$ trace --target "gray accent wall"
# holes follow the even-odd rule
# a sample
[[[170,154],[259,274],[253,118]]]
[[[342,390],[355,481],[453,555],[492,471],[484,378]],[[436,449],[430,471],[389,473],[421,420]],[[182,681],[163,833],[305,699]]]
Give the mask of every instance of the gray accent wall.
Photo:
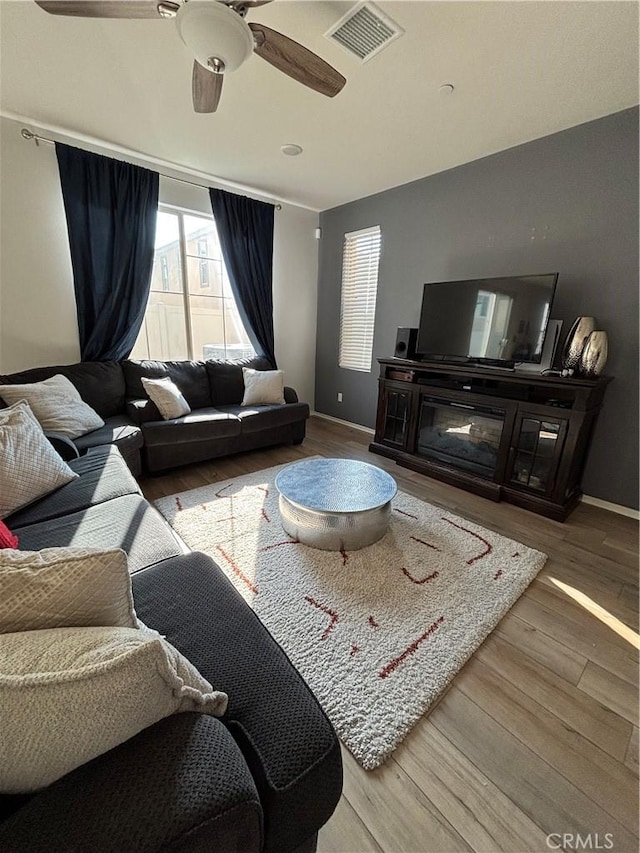
[[[551,317],[564,321],[562,341],[577,315],[593,315],[609,336],[609,360],[605,372],[615,377],[608,389],[596,429],[582,487],[588,495],[637,509],[638,505],[638,108],[632,108],[322,213],[320,217],[322,232],[319,261],[315,407],[318,412],[374,428],[377,399],[378,357],[393,356],[397,326],[418,326],[423,282],[556,272],[560,275]],[[343,237],[346,232],[380,224],[382,236],[372,370],[368,373],[338,368],[338,351]]]

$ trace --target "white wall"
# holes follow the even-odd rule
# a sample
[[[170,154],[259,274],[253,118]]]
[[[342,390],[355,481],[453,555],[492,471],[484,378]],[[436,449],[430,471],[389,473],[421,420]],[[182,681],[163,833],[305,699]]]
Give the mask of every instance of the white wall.
[[[285,384],[296,389],[301,400],[309,403],[314,409],[315,391],[315,363],[316,341],[318,257],[318,242],[315,237],[315,230],[318,226],[318,213],[284,204],[281,210],[275,212],[273,273],[274,277],[274,333],[278,366],[285,371]]]
[[[54,146],[25,141],[19,134],[23,124],[2,117],[0,121],[0,373],[7,373],[36,366],[79,361],[79,350],[71,265],[65,219]],[[301,399],[314,405],[317,286],[317,242],[313,233],[318,224],[318,213],[283,202],[281,211],[275,211],[274,256],[274,324],[278,366],[284,370],[286,384],[296,388]],[[203,187],[185,185],[169,178],[160,178],[160,202],[211,214],[208,193]],[[83,147],[88,146],[57,134],[63,141]],[[155,167],[139,158],[131,158],[132,162]],[[99,153],[113,156],[106,148]]]
[[[0,372],[6,373],[34,366],[70,363],[80,359],[71,266],[65,218],[54,147],[50,145],[37,146],[22,139],[19,124],[1,119],[0,131]]]

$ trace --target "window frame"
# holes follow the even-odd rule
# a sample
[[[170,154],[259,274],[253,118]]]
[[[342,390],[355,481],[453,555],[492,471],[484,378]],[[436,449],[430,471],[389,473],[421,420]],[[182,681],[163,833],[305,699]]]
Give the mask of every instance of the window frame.
[[[191,209],[159,202],[157,212],[176,216],[178,228],[178,248],[179,262],[178,267],[183,308],[186,350],[188,360],[194,360],[193,337],[193,326],[191,312],[190,297],[199,295],[190,293],[188,265],[189,258],[195,258],[199,266],[203,263],[207,264],[207,273],[209,273],[208,262],[221,262],[222,288],[219,298],[207,293],[206,298],[221,300],[225,357],[233,359],[228,352],[229,345],[226,332],[226,304],[230,299],[238,315],[239,323],[243,325],[235,297],[231,289],[227,290],[224,283],[228,276],[222,252],[219,259],[208,257],[208,238],[197,238],[196,252],[190,255],[188,249],[188,238],[186,233],[185,218],[190,217],[205,220],[215,225],[214,216],[197,209]],[[151,293],[150,289],[143,319],[143,328],[146,321],[146,314]],[[207,257],[202,256],[202,244],[206,242]],[[165,289],[163,280],[162,292],[171,291],[170,285]],[[149,352],[148,357],[152,360],[159,357]],[[201,282],[200,269],[197,277]],[[210,276],[209,281],[204,287],[210,287]],[[244,334],[249,338],[245,328]],[[249,346],[253,348],[249,340]]]

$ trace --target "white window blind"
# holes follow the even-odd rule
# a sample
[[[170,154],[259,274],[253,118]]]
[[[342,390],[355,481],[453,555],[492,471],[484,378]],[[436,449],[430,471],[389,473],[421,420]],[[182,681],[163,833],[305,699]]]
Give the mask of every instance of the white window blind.
[[[339,355],[339,367],[369,372],[371,368],[379,263],[381,244],[381,231],[379,225],[345,234],[343,254]]]

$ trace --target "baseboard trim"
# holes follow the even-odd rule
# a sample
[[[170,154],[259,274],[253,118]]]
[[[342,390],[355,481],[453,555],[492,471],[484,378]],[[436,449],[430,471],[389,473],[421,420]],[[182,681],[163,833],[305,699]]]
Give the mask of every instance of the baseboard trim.
[[[375,435],[375,430],[366,427],[362,425],[337,418],[324,413],[312,410],[310,414],[317,417],[348,427],[364,432],[370,435]]]
[[[587,495],[583,495],[581,501],[587,504],[625,516],[636,520],[640,520],[640,511],[625,506],[610,502]]]

